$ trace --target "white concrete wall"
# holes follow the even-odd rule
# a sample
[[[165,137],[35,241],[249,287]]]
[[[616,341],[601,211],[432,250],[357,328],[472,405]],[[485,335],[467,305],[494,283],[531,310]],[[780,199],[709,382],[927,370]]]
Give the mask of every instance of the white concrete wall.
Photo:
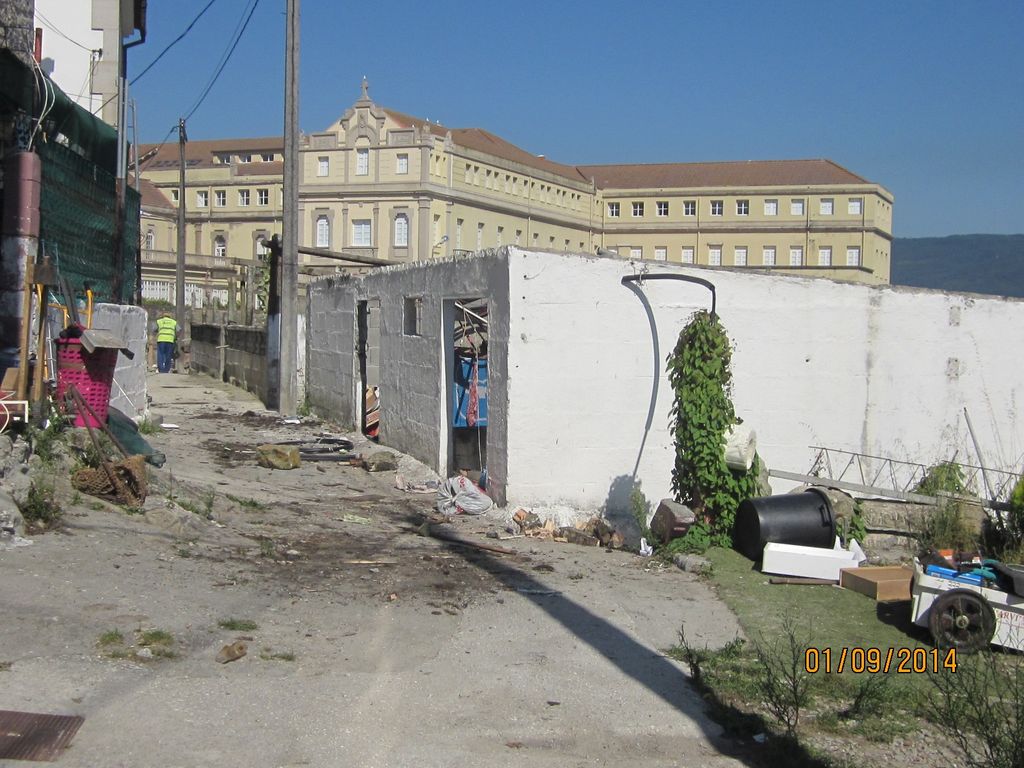
[[[1024,301],[910,289],[860,286],[823,280],[746,274],[735,271],[646,264],[654,270],[699,276],[717,285],[718,313],[735,345],[733,362],[735,410],[758,432],[759,451],[770,468],[807,472],[814,456],[807,446],[821,445],[928,464],[950,458],[976,464],[962,411],[967,406],[988,466],[1018,471],[1024,458],[1024,371],[1018,351],[1024,348]],[[650,500],[669,497],[674,450],[668,424],[673,398],[664,364],[691,313],[710,306],[710,293],[704,287],[675,281],[648,281],[637,294],[619,282],[634,271],[628,261],[580,255],[528,252],[510,247],[508,382],[508,505],[625,509],[634,477]],[[787,486],[775,479],[776,491]]]
[[[92,327],[111,331],[115,335],[123,339],[133,354],[131,359],[119,352],[111,391],[110,405],[134,420],[142,420],[148,410],[146,376],[146,351],[148,316],[144,308],[134,306],[111,304],[97,304],[94,308]]]
[[[101,102],[91,92],[90,72],[92,61],[90,52],[79,46],[95,49],[103,49],[103,33],[92,29],[92,2],[85,0],[35,0],[36,15],[35,26],[43,29],[42,57],[53,60],[52,80],[72,99],[88,111],[98,110]],[[54,26],[75,42],[71,42],[54,30]],[[47,21],[42,20],[40,13]]]

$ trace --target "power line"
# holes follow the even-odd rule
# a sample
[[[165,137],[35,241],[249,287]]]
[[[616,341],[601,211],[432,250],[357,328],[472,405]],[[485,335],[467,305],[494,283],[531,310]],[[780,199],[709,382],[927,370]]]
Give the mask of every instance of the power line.
[[[58,28],[37,9],[35,9],[35,13],[47,28],[54,32],[83,50],[90,52],[94,50],[78,42],[70,37]]]
[[[195,104],[185,117],[186,122],[197,111],[209,93],[227,64],[241,39],[255,11],[259,4],[259,0],[254,1],[237,35],[227,51],[220,65],[214,74],[211,80]]]
[[[152,150],[148,153],[150,157],[143,160],[139,165],[139,171],[141,172],[145,167],[150,162],[158,155],[160,150],[166,143],[174,131],[178,130],[178,125],[173,125],[160,143]],[[138,150],[136,146],[136,153]]]
[[[133,85],[153,67],[172,47],[183,39],[192,29],[198,21],[213,4],[217,0],[210,0],[207,4],[191,22],[182,33],[165,47],[150,64],[146,66],[143,70],[130,81],[130,85]]]

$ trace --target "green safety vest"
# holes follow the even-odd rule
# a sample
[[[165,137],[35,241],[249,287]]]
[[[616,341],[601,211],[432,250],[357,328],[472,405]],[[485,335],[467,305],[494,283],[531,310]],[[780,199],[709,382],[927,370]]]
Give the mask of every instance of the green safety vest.
[[[177,323],[175,319],[167,317],[161,317],[156,321],[157,327],[157,342],[169,342],[173,343],[176,339]]]

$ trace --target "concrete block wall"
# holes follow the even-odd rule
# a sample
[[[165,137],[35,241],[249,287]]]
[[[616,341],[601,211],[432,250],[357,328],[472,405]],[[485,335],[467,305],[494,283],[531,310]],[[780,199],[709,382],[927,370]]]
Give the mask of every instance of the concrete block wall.
[[[311,405],[346,423],[357,423],[363,395],[358,390],[358,361],[356,347],[356,302],[380,299],[380,355],[381,443],[414,456],[444,475],[448,470],[448,402],[446,349],[444,308],[453,300],[486,297],[489,302],[489,422],[487,436],[488,467],[494,495],[503,498],[505,470],[506,356],[509,323],[507,290],[508,280],[508,257],[503,250],[490,257],[411,264],[374,270],[361,279],[326,277],[309,288],[307,359],[307,384]],[[405,298],[422,299],[419,334],[404,334]]]
[[[189,362],[191,370],[205,373],[219,380],[223,380],[225,354],[219,347],[224,343],[222,327],[217,325],[191,323],[190,358]]]
[[[356,281],[346,276],[321,279],[309,285],[308,292],[304,354],[306,363],[305,380],[306,399],[311,407],[318,412],[330,416],[344,426],[354,428],[359,424],[358,408],[361,401],[358,391],[356,356]]]
[[[146,311],[141,307],[102,303],[95,305],[92,323],[92,328],[108,330],[123,339],[133,354],[131,359],[119,352],[111,392],[110,405],[133,419],[142,420],[148,411],[146,377],[146,366],[148,319]]]
[[[968,408],[988,466],[1018,471],[1024,454],[1024,371],[1015,350],[1024,348],[1024,301],[905,288],[860,286],[818,279],[746,274],[740,271],[644,264],[654,270],[701,277],[716,284],[719,316],[735,345],[733,364],[735,410],[758,434],[758,448],[769,467],[807,473],[815,456],[808,446],[819,445],[928,464],[956,456],[960,462],[976,463],[963,412]],[[559,502],[586,507],[625,508],[633,480],[639,480],[649,500],[669,496],[674,452],[668,420],[673,398],[664,363],[692,312],[710,306],[710,292],[701,286],[673,281],[651,281],[633,290],[620,282],[635,269],[628,261],[583,255],[535,253],[509,248],[511,330],[508,353],[508,499],[531,506]],[[788,485],[772,479],[777,492]]]
[[[265,329],[259,327],[237,326],[225,326],[224,331],[224,342],[226,346],[224,364],[224,380],[231,382],[256,395],[266,403],[267,396],[266,351],[267,338]]]

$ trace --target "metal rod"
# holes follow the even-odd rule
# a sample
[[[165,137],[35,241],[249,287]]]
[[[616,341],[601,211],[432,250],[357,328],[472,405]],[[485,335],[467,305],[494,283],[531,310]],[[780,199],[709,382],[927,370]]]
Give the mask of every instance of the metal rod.
[[[711,315],[716,317],[716,291],[715,287],[711,282],[701,278],[672,273],[651,273],[649,274],[629,275],[622,278],[620,283],[625,284],[632,282],[638,282],[642,283],[647,280],[658,280],[662,279],[683,281],[701,285],[709,289],[712,297],[711,308]]]

